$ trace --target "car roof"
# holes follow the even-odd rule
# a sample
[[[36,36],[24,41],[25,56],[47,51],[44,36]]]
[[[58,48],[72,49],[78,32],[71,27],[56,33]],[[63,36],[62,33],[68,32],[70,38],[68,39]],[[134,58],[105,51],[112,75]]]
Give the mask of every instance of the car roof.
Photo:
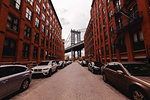
[[[0,65],[0,68],[3,67],[15,66],[18,67],[23,67],[28,68],[24,65]]]

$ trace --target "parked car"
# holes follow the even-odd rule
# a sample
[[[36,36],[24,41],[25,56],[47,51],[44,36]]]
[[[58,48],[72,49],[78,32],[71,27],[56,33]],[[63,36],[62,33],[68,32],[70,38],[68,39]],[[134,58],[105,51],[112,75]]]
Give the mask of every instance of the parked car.
[[[88,67],[89,70],[93,73],[95,73],[100,74],[101,72],[101,67],[104,65],[102,63],[98,62],[89,62]]]
[[[35,75],[41,74],[45,76],[52,76],[50,75],[54,72],[57,72],[57,65],[55,61],[43,61],[39,63],[38,66],[33,67],[31,70],[32,70],[32,74]]]
[[[88,61],[84,60],[82,60],[81,63],[82,66],[88,66]]]
[[[57,63],[57,67],[60,69],[64,68],[65,64],[64,66],[64,61],[58,61]]]
[[[0,68],[0,99],[1,99],[19,90],[26,90],[28,88],[31,81],[32,74],[31,72],[26,66],[22,65],[1,65]]]
[[[102,72],[103,78],[103,80],[106,82],[110,82],[123,91],[131,96],[133,100],[150,100],[150,66],[144,63],[136,62],[121,62],[123,63],[117,62],[110,62],[112,63],[108,63],[103,69],[103,74]]]

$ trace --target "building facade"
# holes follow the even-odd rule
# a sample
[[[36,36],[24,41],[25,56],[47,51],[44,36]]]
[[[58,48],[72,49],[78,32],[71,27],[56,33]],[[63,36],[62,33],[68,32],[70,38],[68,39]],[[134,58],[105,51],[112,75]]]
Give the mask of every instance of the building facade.
[[[63,60],[64,55],[64,51],[63,46],[64,48],[63,40],[61,39],[62,35],[62,27],[59,20],[52,3],[51,0],[1,0],[0,3],[0,62],[33,62],[31,61],[38,62],[44,60],[54,59],[54,58],[58,60]]]
[[[95,56],[95,60],[98,61],[105,63],[113,61],[146,61],[150,54],[150,34],[150,0],[93,0],[91,10],[91,18],[93,21],[94,48]]]
[[[93,33],[93,22],[91,18],[90,20],[86,30],[84,37],[84,41],[85,55],[85,60],[89,61],[93,59],[94,59],[94,46]]]

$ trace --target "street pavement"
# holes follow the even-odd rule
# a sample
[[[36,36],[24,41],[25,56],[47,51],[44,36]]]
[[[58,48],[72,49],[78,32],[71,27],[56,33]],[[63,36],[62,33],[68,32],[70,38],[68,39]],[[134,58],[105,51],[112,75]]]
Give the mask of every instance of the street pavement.
[[[88,71],[87,68],[81,66],[77,63],[71,63],[73,64],[69,65],[63,69],[58,71],[59,72],[54,73],[51,77],[45,78],[32,79],[29,89],[21,93],[17,94],[13,97],[10,98],[10,100],[129,100],[127,97],[120,93],[120,92],[110,85],[103,82],[102,77],[101,75],[95,75]]]

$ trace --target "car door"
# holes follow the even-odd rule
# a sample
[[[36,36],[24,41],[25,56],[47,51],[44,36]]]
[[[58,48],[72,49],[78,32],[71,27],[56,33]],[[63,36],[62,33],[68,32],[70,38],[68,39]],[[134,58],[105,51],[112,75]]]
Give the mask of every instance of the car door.
[[[115,71],[116,69],[115,76],[115,85],[121,89],[123,90],[127,90],[126,89],[127,86],[129,81],[127,80],[129,80],[128,76],[125,72],[123,68],[122,69],[121,65],[117,64],[116,66],[115,64]],[[123,73],[122,74],[117,72],[117,70],[121,70]]]
[[[109,81],[113,83],[115,82],[115,72],[114,65],[107,65],[105,69],[105,74]]]
[[[8,75],[7,68],[2,67],[1,69],[0,67],[0,99],[2,99],[4,97],[8,95],[8,91],[7,87],[8,77],[7,78]]]
[[[7,76],[9,77],[8,80],[8,88],[7,86],[8,89],[11,93],[16,91],[20,89],[22,83],[27,73],[25,72],[26,68],[17,66],[10,66],[11,70],[11,75]]]
[[[55,61],[52,61],[52,71],[54,72],[56,69],[56,65]]]

